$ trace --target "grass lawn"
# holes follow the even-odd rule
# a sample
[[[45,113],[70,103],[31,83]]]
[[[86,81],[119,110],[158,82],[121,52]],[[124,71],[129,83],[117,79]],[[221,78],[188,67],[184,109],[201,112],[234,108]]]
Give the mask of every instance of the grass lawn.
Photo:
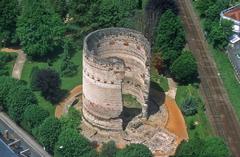
[[[215,61],[220,74],[220,76],[223,81],[224,86],[228,94],[230,100],[233,106],[234,107],[238,117],[240,120],[240,103],[239,99],[240,89],[240,85],[237,80],[235,76],[234,70],[229,60],[227,55],[223,52],[218,51],[212,48],[210,48],[213,57]]]
[[[212,129],[207,117],[203,108],[203,102],[201,101],[200,94],[198,88],[195,87],[191,85],[187,86],[179,86],[177,90],[176,99],[176,101],[180,108],[181,108],[181,104],[183,104],[184,100],[189,96],[193,96],[199,98],[198,112],[198,113],[192,116],[184,116],[186,123],[187,123],[189,136],[190,138],[197,134],[202,138],[206,138],[206,136],[208,136],[212,134]],[[194,123],[194,122],[198,122],[198,125],[194,128],[196,129],[190,129],[190,125]]]
[[[129,94],[123,94],[123,103],[125,107],[130,108],[136,108],[141,109],[141,104],[137,101],[136,97],[133,96]]]
[[[50,113],[50,115],[53,115],[54,117],[55,111],[55,106],[51,104],[51,103],[47,101],[41,96],[40,92],[34,92],[37,98],[39,106],[40,106],[44,109]]]
[[[77,66],[78,64],[78,72],[75,76],[71,77],[61,77],[62,82],[62,86],[61,88],[69,91],[75,87],[76,86],[82,83],[82,51],[79,51],[75,53],[71,59]],[[29,60],[25,63],[22,74],[21,79],[26,81],[29,85],[30,81],[30,77],[31,73],[33,67],[37,66],[40,68],[45,68],[49,67],[48,63],[46,62],[41,62],[29,61]],[[54,115],[55,107],[54,105],[47,101],[41,96],[39,92],[34,92],[36,95],[40,106],[44,108],[46,110],[52,115]],[[55,60],[52,64],[51,68],[55,69],[56,71],[60,71],[61,60],[60,57],[59,58]]]
[[[64,77],[66,76],[61,77],[62,83],[62,89],[70,90],[74,88],[76,86],[82,83],[82,51],[77,51],[71,59],[77,66],[78,64],[78,72],[75,76],[71,77]],[[33,67],[37,66],[40,68],[45,68],[49,67],[48,63],[46,62],[41,62],[27,61],[24,66],[22,74],[21,79],[24,80],[29,83],[30,81],[30,75]],[[60,71],[61,59],[59,58],[54,61],[50,67],[51,68],[55,69],[56,71]]]

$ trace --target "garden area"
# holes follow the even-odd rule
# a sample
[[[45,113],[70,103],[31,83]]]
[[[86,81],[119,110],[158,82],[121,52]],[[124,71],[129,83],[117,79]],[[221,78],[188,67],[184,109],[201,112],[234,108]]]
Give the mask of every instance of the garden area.
[[[199,91],[198,87],[191,85],[183,86],[185,85],[181,85],[177,87],[176,101],[179,107],[182,111],[183,112],[186,123],[187,123],[188,131],[190,138],[197,134],[202,138],[212,135],[212,131],[211,126],[209,122],[205,113],[205,110],[203,102],[201,97]]]

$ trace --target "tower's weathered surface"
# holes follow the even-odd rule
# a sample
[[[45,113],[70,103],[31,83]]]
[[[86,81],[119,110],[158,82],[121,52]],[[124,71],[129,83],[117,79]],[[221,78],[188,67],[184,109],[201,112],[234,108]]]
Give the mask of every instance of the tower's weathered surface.
[[[89,34],[84,40],[83,59],[83,107],[82,109],[84,122],[88,125],[90,125],[96,129],[111,131],[123,131],[121,115],[123,108],[122,94],[131,94],[136,97],[138,101],[142,104],[142,116],[147,116],[147,105],[150,81],[150,55],[151,57],[149,41],[140,33],[133,30],[122,28],[108,28],[106,29],[98,30]]]

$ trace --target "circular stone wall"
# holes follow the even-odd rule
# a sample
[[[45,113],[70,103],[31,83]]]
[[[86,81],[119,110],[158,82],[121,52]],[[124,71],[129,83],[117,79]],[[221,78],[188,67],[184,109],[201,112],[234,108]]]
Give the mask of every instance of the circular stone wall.
[[[115,131],[123,131],[121,115],[123,109],[123,105],[122,94],[130,94],[136,97],[142,106],[142,116],[147,116],[147,105],[150,81],[150,45],[146,38],[140,33],[133,30],[122,28],[108,28],[106,29],[98,30],[89,34],[84,40],[83,59],[83,106],[82,110],[84,123],[93,127],[98,130]]]

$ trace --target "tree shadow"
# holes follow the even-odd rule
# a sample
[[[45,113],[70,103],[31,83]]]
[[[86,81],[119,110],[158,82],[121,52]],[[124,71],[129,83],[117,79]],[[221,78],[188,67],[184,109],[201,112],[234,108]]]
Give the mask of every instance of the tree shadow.
[[[151,81],[150,84],[149,94],[148,101],[148,110],[147,108],[148,117],[149,117],[154,114],[158,112],[160,108],[160,106],[164,103],[165,99],[165,94],[162,88],[156,83]]]

